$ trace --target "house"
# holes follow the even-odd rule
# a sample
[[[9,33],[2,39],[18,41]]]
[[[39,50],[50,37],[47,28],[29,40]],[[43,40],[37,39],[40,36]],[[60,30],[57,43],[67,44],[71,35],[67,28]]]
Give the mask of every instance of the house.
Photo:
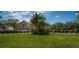
[[[13,31],[15,29],[11,26],[7,26],[6,30]]]
[[[24,20],[18,23],[16,31],[21,32],[30,32],[31,30],[31,26],[29,22],[28,24],[28,22]]]

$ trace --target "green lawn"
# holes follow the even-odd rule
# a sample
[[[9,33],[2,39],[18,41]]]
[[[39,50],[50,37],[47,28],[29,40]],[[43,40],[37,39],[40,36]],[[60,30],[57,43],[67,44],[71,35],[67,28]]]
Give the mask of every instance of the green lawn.
[[[79,47],[79,34],[57,34],[43,35],[37,35],[27,34],[23,33],[25,34],[21,33],[22,34],[18,33],[16,34],[0,34],[0,47],[5,48],[6,47],[7,48],[11,47],[12,48],[50,48],[54,47],[58,48],[59,47],[64,48],[65,47],[67,48],[70,47],[68,48],[73,47]]]

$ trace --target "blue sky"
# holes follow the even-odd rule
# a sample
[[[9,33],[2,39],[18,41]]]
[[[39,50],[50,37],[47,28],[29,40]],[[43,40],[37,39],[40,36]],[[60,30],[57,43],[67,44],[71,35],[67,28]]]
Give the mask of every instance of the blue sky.
[[[68,21],[74,21],[76,18],[76,11],[38,11],[41,13],[46,17],[46,21],[51,24],[59,22],[64,22],[64,23]],[[31,11],[0,11],[0,16],[2,16],[2,19],[5,20],[13,18],[21,20],[27,20],[25,21],[29,22],[31,17],[33,14],[33,12]]]

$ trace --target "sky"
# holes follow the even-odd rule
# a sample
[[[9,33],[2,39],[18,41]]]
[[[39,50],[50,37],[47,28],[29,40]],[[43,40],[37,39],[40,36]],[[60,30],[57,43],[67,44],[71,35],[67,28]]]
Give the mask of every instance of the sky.
[[[59,22],[63,22],[64,23],[70,21],[74,21],[76,18],[76,11],[36,11],[43,14],[46,18],[46,22],[51,23],[49,24],[53,24]],[[34,12],[32,11],[0,11],[0,16],[2,16],[2,19],[1,20],[14,19],[18,19],[22,21],[23,20],[27,20],[25,21],[29,22]]]

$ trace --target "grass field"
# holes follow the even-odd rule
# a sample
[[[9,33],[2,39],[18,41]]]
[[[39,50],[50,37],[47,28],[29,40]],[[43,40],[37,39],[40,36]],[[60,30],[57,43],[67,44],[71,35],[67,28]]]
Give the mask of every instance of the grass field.
[[[16,34],[0,34],[0,47],[3,48],[52,48],[53,47],[60,48],[58,47],[63,48],[70,48],[73,47],[71,48],[78,47],[79,47],[79,34],[58,34],[54,33],[56,34],[44,35],[36,35],[21,33],[22,34],[18,33]]]

